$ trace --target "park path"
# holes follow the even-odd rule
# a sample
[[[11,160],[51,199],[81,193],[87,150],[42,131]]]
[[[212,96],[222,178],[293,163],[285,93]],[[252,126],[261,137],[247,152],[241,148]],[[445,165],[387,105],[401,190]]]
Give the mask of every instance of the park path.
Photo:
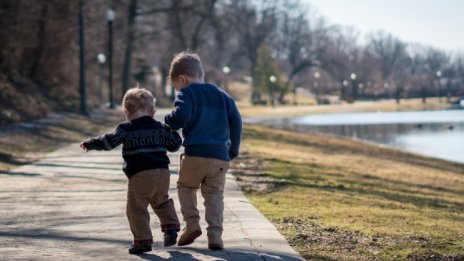
[[[152,218],[151,222],[155,243],[153,251],[139,256],[127,255],[127,249],[131,242],[131,236],[125,214],[125,205],[127,180],[121,170],[122,157],[119,149],[108,152],[82,152],[77,144],[73,144],[48,154],[44,159],[6,173],[0,173],[0,260],[230,260],[298,260],[302,259],[266,218],[256,210],[239,189],[234,177],[228,173],[225,194],[224,235],[225,251],[211,251],[207,249],[207,239],[205,233],[193,244],[187,247],[176,247],[164,248],[158,220],[151,210]],[[170,154],[172,175],[170,194],[175,200],[179,218],[181,218],[175,187],[179,165],[179,153]],[[201,197],[198,193],[202,218],[204,212]],[[207,226],[202,219],[202,229]]]

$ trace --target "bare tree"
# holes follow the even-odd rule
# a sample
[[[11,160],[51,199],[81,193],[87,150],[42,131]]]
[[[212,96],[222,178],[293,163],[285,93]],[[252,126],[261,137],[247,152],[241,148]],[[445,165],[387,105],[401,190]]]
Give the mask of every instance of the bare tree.
[[[444,52],[440,50],[433,48],[428,48],[425,61],[428,65],[430,70],[429,77],[431,85],[435,87],[435,94],[441,99],[443,94],[441,89],[440,80],[442,72],[448,64],[450,59],[448,55]]]
[[[319,64],[319,57],[327,41],[327,29],[324,21],[321,17],[312,21],[306,16],[310,13],[299,1],[292,1],[286,3],[283,7],[282,18],[279,20],[275,45],[276,52],[281,60],[285,61],[284,65],[287,69],[287,79],[278,100],[283,104],[283,97],[288,90],[295,76],[306,71],[306,70]],[[293,88],[294,98],[297,89]]]
[[[249,69],[251,74],[256,63],[258,48],[274,33],[274,29],[277,24],[278,14],[278,10],[277,1],[261,0],[257,2],[257,6],[250,5],[249,1],[239,0],[234,3],[231,7],[233,9],[233,13],[232,13],[235,27],[239,34],[245,50],[246,55],[250,63],[250,67]]]
[[[340,86],[340,98],[346,100],[348,96],[347,84],[351,73],[354,67],[356,58],[359,51],[356,45],[358,37],[358,33],[351,28],[332,28],[330,37],[330,41],[325,44],[325,48],[322,49],[320,56],[321,68],[328,72]]]
[[[387,33],[381,32],[373,33],[367,48],[359,44],[356,31],[329,25],[300,0],[235,0],[101,0],[86,2],[84,16],[86,23],[85,33],[87,82],[90,108],[98,105],[100,71],[95,59],[98,53],[106,51],[107,29],[104,15],[108,7],[112,7],[116,13],[114,36],[114,69],[123,72],[114,76],[114,81],[123,87],[116,89],[114,94],[117,98],[128,88],[134,75],[132,68],[134,61],[139,65],[138,70],[147,70],[157,66],[162,75],[162,87],[154,91],[158,94],[165,89],[169,63],[174,53],[188,49],[200,53],[211,81],[220,81],[225,77],[220,68],[227,65],[235,75],[254,75],[260,46],[267,45],[270,59],[276,66],[275,72],[283,82],[277,89],[280,102],[291,87],[311,79],[305,73],[317,67],[331,87],[334,81],[338,83],[341,99],[355,98],[358,88],[362,88],[362,94],[377,97],[388,95],[391,91],[386,90],[380,82],[390,82],[390,86],[396,86],[395,95],[398,101],[407,87],[410,96],[422,96],[425,102],[427,96],[444,96],[443,88],[447,89],[448,94],[462,94],[463,83],[462,57],[425,46],[418,47],[403,42]],[[42,0],[32,1],[3,0],[0,6],[0,78],[0,124],[41,116],[52,110],[77,110],[78,88],[77,1]],[[15,106],[24,101],[38,106]],[[350,79],[351,72],[358,74],[355,81]],[[21,92],[28,98],[19,99]],[[351,98],[348,88],[351,84]]]
[[[406,44],[391,34],[381,31],[379,31],[370,35],[367,50],[377,56],[379,60],[382,78],[387,85],[393,85],[395,88],[395,94],[397,102],[399,103],[401,94],[405,80],[404,71],[407,61]],[[400,81],[395,83],[394,75],[398,76],[396,80]]]
[[[455,72],[456,86],[456,91],[457,95],[459,95],[464,96],[464,54],[462,53],[461,53],[457,55],[453,63],[454,70]]]

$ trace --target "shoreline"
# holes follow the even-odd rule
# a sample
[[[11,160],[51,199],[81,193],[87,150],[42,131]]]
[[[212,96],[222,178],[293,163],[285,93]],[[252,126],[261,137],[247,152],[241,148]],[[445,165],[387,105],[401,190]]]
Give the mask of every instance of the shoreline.
[[[455,163],[464,164],[464,162],[454,160],[447,158],[437,156],[430,154],[420,152],[394,146],[395,145],[386,144],[382,143],[354,137],[344,136],[339,135],[331,133],[314,132],[310,132],[300,131],[289,128],[280,128],[258,123],[246,123],[252,125],[258,125],[278,130],[282,130],[292,132],[304,134],[312,134],[321,135],[334,138],[344,138],[361,143],[368,145],[377,146],[385,148],[395,149],[407,153],[413,154],[417,156],[430,158],[433,159],[446,161],[451,163]]]
[[[372,145],[377,145],[397,149],[414,154],[426,157],[464,164],[464,161],[460,160],[461,150],[455,148],[450,153],[442,150],[434,153],[430,148],[430,144],[426,147],[420,146],[422,150],[416,148],[410,145],[401,145],[393,141],[398,138],[405,137],[409,137],[415,129],[426,131],[430,129],[442,135],[447,135],[452,132],[458,135],[462,133],[462,129],[464,122],[460,117],[462,113],[461,110],[426,110],[433,113],[430,115],[414,114],[405,118],[395,114],[397,112],[377,112],[373,111],[359,112],[340,112],[320,114],[312,114],[300,116],[259,117],[247,117],[242,121],[246,124],[255,124],[271,128],[284,130],[301,133],[326,135],[332,137],[347,138],[356,141]],[[381,132],[385,135],[388,130],[391,130],[390,134],[381,139],[372,137],[373,133]],[[380,115],[392,113],[395,115],[380,121],[376,117]],[[356,114],[361,114],[360,118],[364,119],[367,117],[367,122],[364,124],[351,119],[358,117]],[[310,117],[316,116],[309,124],[307,119],[297,123],[297,118],[303,118],[307,116]],[[408,113],[427,112],[423,110],[421,111],[401,111],[407,115]],[[331,115],[341,115],[342,119],[336,118]],[[443,126],[447,131],[439,130],[439,126]],[[401,126],[402,131],[397,131],[398,126]],[[415,117],[410,123],[409,117]],[[375,114],[375,116],[365,116],[364,114],[370,115]],[[350,117],[342,115],[347,113]],[[460,114],[454,114],[455,111]]]
[[[280,128],[257,123],[245,123],[243,127],[254,128],[256,127],[270,130],[281,131],[294,134],[301,135],[313,136],[330,139],[339,140],[343,140],[350,141],[355,143],[387,150],[396,151],[402,154],[420,158],[429,159],[435,161],[440,161],[446,164],[457,165],[461,165],[463,168],[462,170],[464,174],[464,162],[455,161],[442,158],[436,157],[430,155],[404,149],[390,145],[367,140],[345,136],[341,136],[334,134],[329,133],[309,132],[298,131],[296,130],[284,128]]]

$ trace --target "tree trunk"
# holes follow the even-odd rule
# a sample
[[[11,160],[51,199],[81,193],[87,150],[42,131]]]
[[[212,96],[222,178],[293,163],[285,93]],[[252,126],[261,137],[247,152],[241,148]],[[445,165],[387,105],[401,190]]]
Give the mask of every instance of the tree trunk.
[[[172,9],[172,13],[170,14],[169,15],[171,22],[172,25],[170,26],[172,30],[175,37],[177,37],[180,45],[180,49],[184,50],[188,48],[187,42],[185,34],[183,30],[183,27],[181,22],[182,18],[180,14],[180,5],[182,1],[183,0],[173,0],[172,3],[171,7]]]
[[[340,101],[345,100],[346,100],[346,86],[344,85],[344,81],[346,80],[342,80],[340,81],[341,85],[340,96]]]
[[[130,84],[131,67],[133,47],[135,28],[134,26],[137,13],[137,0],[131,0],[129,7],[128,16],[128,27],[126,35],[126,45],[124,61],[123,69],[122,90],[122,94],[123,96],[128,89]]]
[[[41,13],[40,19],[38,23],[37,38],[37,42],[36,55],[31,68],[30,75],[30,76],[33,80],[38,81],[37,72],[42,59],[45,48],[45,39],[46,21],[48,14],[48,3],[49,2],[46,1],[42,2]]]
[[[398,87],[397,86],[395,95],[396,101],[397,102],[395,103],[400,104],[400,100],[402,88]]]
[[[426,102],[426,90],[425,86],[422,86],[421,90],[422,92],[422,103],[425,104]]]
[[[286,91],[281,91],[279,94],[278,100],[279,104],[284,104],[284,97],[286,93],[284,92]],[[296,89],[294,88],[292,89],[293,99],[293,104],[295,104],[297,103],[296,98]],[[288,89],[290,85],[291,80],[289,77],[286,82],[284,88],[284,90],[286,90]]]

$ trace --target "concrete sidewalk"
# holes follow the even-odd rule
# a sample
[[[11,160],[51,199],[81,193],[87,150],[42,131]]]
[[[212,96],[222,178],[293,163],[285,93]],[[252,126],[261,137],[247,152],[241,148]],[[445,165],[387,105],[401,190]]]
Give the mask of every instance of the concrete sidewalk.
[[[127,251],[132,238],[125,215],[126,192],[127,180],[121,170],[122,159],[120,150],[108,152],[82,152],[76,143],[66,147],[51,153],[44,159],[32,164],[20,167],[11,172],[0,174],[0,260],[168,260],[298,260],[302,259],[288,244],[271,223],[260,214],[245,197],[238,187],[233,176],[229,175],[226,183],[225,204],[225,229],[224,234],[225,250],[213,252],[207,249],[206,226],[202,218],[203,235],[193,244],[187,247],[162,248],[162,235],[159,229],[159,223],[151,209],[155,246],[154,251],[138,256],[129,255]],[[170,195],[174,198],[179,217],[181,219],[175,186],[179,164],[179,154],[170,154],[172,175]],[[202,197],[198,194],[199,206],[202,207]],[[200,216],[204,217],[204,208]]]

